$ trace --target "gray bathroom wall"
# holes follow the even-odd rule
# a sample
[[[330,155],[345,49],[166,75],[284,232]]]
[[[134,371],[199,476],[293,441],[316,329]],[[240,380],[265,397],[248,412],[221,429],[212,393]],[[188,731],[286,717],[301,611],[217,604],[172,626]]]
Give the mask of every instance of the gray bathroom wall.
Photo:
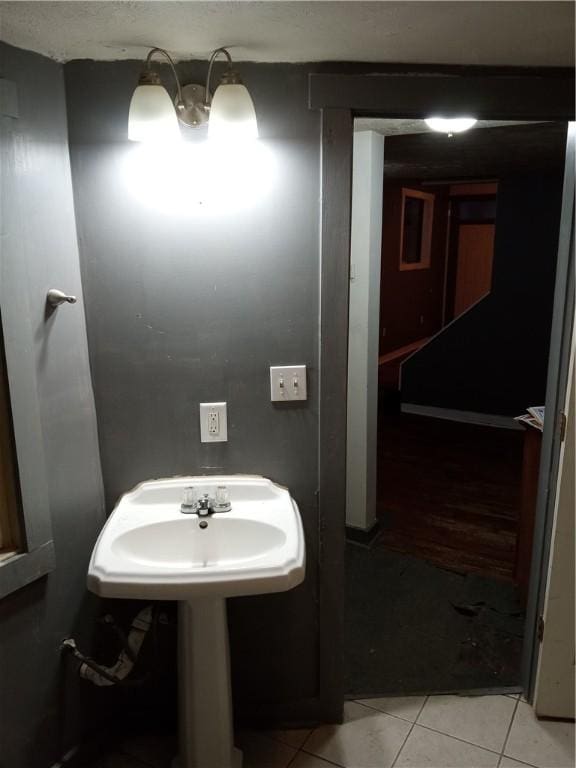
[[[181,474],[256,473],[288,486],[299,504],[305,526],[308,564],[305,584],[282,595],[237,599],[230,607],[233,671],[239,715],[286,718],[303,717],[318,695],[318,525],[316,500],[318,439],[319,113],[307,110],[307,66],[242,64],[241,73],[253,96],[258,114],[261,148],[268,153],[268,170],[261,179],[257,164],[249,165],[231,200],[227,195],[227,171],[221,175],[222,199],[212,208],[190,202],[181,210],[182,199],[198,182],[199,168],[180,153],[174,164],[174,174],[149,187],[154,172],[146,162],[133,160],[138,147],[126,141],[129,103],[142,63],[74,61],[65,65],[71,161],[103,471],[109,511],[120,495],[145,479]],[[270,402],[268,366],[299,363],[308,366],[308,402],[275,406]],[[224,400],[228,405],[228,443],[200,443],[198,403]],[[183,81],[204,81],[206,63],[178,64]],[[175,186],[184,180],[182,197],[168,204]],[[167,86],[171,75],[164,71]]]
[[[86,728],[80,683],[68,661],[61,661],[60,641],[73,634],[88,648],[96,603],[86,592],[85,579],[90,552],[105,517],[93,394],[91,385],[68,152],[64,82],[61,65],[41,56],[0,44],[0,77],[16,83],[20,116],[15,119],[9,146],[1,148],[15,161],[2,169],[3,185],[20,203],[21,217],[1,220],[0,256],[2,266],[12,259],[26,259],[27,295],[21,295],[23,313],[28,308],[35,333],[27,342],[34,349],[50,507],[57,565],[51,573],[0,600],[0,767],[5,768],[47,768],[80,740]],[[54,286],[78,296],[78,304],[64,306],[48,317],[45,311],[46,292]]]

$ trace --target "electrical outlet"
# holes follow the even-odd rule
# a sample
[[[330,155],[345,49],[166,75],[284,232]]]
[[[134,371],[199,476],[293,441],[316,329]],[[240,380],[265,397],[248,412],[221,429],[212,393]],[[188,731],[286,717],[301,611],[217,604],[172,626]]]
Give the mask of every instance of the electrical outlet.
[[[200,403],[200,416],[201,442],[222,442],[227,441],[227,405],[224,401],[217,403]]]
[[[217,410],[208,410],[208,433],[213,436],[217,436],[219,433],[219,414]]]

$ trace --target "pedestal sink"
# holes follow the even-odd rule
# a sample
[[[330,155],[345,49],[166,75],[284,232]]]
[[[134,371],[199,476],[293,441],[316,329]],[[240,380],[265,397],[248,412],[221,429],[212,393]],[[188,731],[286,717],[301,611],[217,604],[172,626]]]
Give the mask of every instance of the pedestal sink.
[[[161,600],[177,600],[179,604],[179,734],[180,752],[175,764],[179,768],[236,768],[241,765],[241,752],[234,747],[232,717],[228,639],[225,601],[227,597],[285,591],[303,582],[305,570],[305,552],[303,531],[298,509],[288,490],[261,476],[227,476],[181,477],[144,482],[122,497],[104,527],[94,548],[88,571],[88,589],[103,597]],[[226,486],[232,510],[200,518],[195,514],[182,514],[181,505],[187,489],[210,494],[217,486]]]

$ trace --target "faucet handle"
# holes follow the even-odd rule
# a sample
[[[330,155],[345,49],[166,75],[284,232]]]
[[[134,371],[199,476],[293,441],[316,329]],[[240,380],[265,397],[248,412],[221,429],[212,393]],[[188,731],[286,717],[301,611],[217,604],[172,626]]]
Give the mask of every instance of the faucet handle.
[[[222,486],[217,486],[215,494],[215,501],[214,506],[215,510],[221,512],[230,511],[231,507],[229,492],[227,486],[221,485]]]
[[[194,506],[198,499],[198,495],[197,491],[195,487],[191,486],[192,487],[186,487],[183,492],[182,504],[185,506]]]
[[[215,500],[220,504],[225,504],[229,502],[229,495],[228,488],[223,485],[216,487]]]
[[[190,514],[194,512],[196,508],[197,502],[197,496],[198,496],[196,488],[192,487],[188,487],[184,489],[180,509],[181,512],[185,514]]]

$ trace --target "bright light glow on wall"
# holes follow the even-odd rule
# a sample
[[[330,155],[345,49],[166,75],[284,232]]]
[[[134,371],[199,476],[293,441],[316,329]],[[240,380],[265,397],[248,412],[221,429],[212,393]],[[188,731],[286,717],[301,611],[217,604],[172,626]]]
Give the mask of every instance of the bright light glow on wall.
[[[232,145],[226,145],[208,140],[201,142],[183,142],[165,146],[145,143],[128,146],[123,169],[124,180],[131,194],[150,210],[167,215],[194,216],[217,212],[221,215],[252,207],[270,192],[275,176],[275,165],[273,153],[261,140]]]

